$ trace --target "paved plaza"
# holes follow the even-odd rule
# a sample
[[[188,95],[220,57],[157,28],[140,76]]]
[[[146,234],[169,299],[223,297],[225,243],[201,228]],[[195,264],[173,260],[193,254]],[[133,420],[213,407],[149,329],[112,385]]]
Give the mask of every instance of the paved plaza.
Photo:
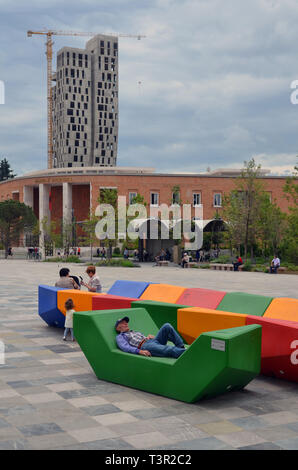
[[[261,376],[257,377],[245,389],[193,404],[187,404],[170,399],[99,380],[95,376],[77,343],[62,342],[62,330],[48,327],[38,315],[38,284],[55,284],[61,264],[19,260],[0,260],[0,339],[5,345],[5,363],[0,366],[0,449],[116,449],[120,450],[147,449],[209,449],[213,450],[222,449],[298,449],[298,384]],[[137,268],[97,268],[105,293],[116,279],[161,282],[189,287],[200,287],[228,291],[238,291],[275,296],[298,297],[298,277],[294,275],[273,275],[260,273],[215,271],[174,267],[154,267],[149,263]],[[84,275],[85,265],[68,265],[74,275]]]

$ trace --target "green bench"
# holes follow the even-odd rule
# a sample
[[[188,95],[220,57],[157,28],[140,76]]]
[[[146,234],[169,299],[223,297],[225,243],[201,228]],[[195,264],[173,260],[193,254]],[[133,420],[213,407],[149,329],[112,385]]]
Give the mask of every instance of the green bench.
[[[269,297],[265,296],[246,293],[238,292],[234,292],[230,293],[227,293],[219,304],[216,308],[216,310],[250,315],[263,316],[268,307],[272,301],[273,297]]]
[[[189,306],[162,302],[150,300],[139,300],[131,302],[131,308],[144,308],[149,314],[159,329],[165,323],[170,323],[175,329],[177,332],[177,311],[182,308],[186,308]]]
[[[258,324],[225,330],[215,331],[201,334],[186,350],[178,359],[150,357],[126,353],[118,349],[116,342],[116,332],[114,326],[116,320],[125,316],[130,317],[130,327],[145,334],[156,334],[159,328],[144,308],[134,308],[105,311],[74,312],[74,334],[80,346],[96,375],[100,379],[187,402],[195,402],[205,397],[211,397],[231,390],[240,389],[246,386],[260,371],[261,342],[261,328]]]

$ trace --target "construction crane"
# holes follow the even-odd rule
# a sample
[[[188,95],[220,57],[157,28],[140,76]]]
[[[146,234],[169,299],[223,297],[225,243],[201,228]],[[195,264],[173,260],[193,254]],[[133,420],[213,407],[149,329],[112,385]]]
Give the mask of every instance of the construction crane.
[[[26,36],[31,37],[34,35],[39,35],[46,36],[47,39],[46,44],[47,70],[47,112],[48,134],[48,169],[52,168],[53,164],[53,132],[52,113],[53,109],[52,94],[52,82],[53,78],[52,69],[53,43],[52,36],[58,35],[69,36],[87,36],[91,37],[95,36],[100,33],[85,32],[65,31],[43,30],[39,31],[35,31],[29,30]],[[109,36],[137,38],[139,40],[147,36],[144,36],[139,34],[135,35],[129,34],[104,33],[103,35]]]

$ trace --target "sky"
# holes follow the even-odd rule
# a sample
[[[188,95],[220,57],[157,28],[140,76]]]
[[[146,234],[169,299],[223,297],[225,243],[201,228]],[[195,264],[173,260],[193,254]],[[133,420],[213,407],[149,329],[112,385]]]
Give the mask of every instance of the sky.
[[[123,166],[153,167],[158,172],[184,173],[213,171],[219,168],[242,168],[245,162],[252,158],[265,169],[276,175],[290,174],[297,163],[298,145],[298,106],[292,98],[295,91],[290,85],[298,78],[298,0],[175,0],[25,0],[0,0],[0,82],[5,86],[5,103],[0,105],[0,159],[6,157],[17,175],[47,167],[47,124],[45,40],[42,36],[27,37],[27,30],[51,29],[55,30],[126,34],[130,35],[141,34],[147,37],[140,40],[128,37],[119,37],[119,140],[117,165]],[[63,46],[84,48],[89,37],[54,36],[54,54]]]

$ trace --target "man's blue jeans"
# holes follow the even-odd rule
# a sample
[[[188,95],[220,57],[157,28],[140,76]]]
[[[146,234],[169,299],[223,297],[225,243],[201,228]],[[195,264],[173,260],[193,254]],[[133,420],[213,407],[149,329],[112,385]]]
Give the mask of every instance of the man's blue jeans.
[[[142,350],[148,350],[152,356],[161,357],[169,357],[178,358],[185,350],[183,341],[179,335],[173,327],[169,323],[165,323],[161,328],[157,334],[154,339],[147,340],[141,347]],[[167,341],[173,342],[175,346],[167,345]]]

